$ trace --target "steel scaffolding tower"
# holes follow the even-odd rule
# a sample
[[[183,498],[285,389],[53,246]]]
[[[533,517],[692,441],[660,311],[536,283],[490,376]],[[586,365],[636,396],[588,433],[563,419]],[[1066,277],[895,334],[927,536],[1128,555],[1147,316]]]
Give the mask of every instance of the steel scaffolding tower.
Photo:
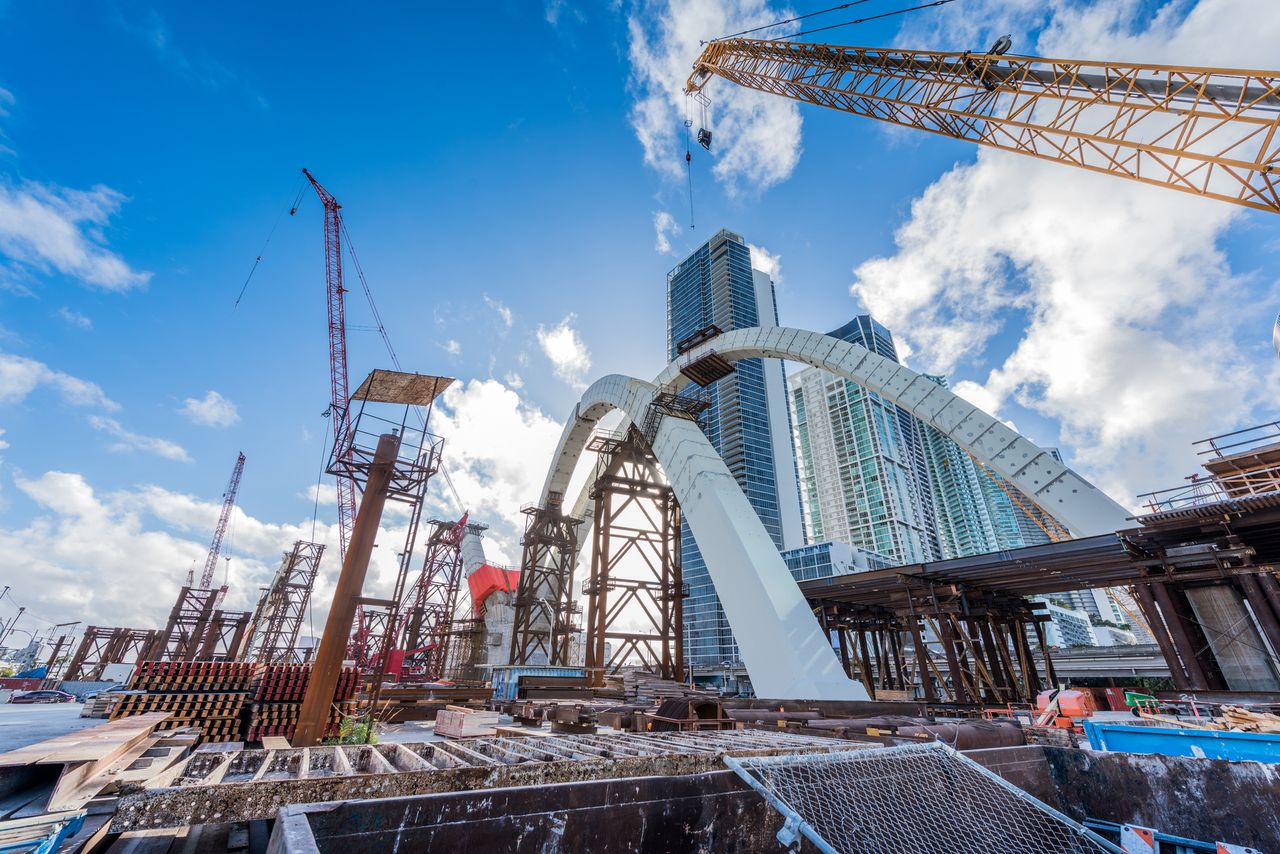
[[[578,544],[578,526],[583,522],[562,513],[564,495],[551,492],[545,506],[527,506],[521,510],[528,518],[524,537],[519,585],[514,601],[514,621],[510,651],[510,662],[517,665],[538,664],[565,665],[569,663],[569,640],[574,627],[572,623],[574,604],[572,596],[572,579]]]
[[[324,545],[299,540],[295,542],[291,551],[286,553],[270,587],[263,591],[252,620],[248,639],[244,645],[248,659],[262,663],[275,664],[287,664],[296,662],[296,645],[324,550]]]
[[[594,503],[593,552],[590,577],[583,590],[588,598],[585,662],[590,676],[598,686],[606,674],[616,673],[624,664],[636,663],[666,679],[678,679],[683,671],[682,603],[684,594],[680,556],[681,519],[679,506],[644,438],[633,425],[624,436],[597,435],[586,448],[599,454],[597,473],[590,495]],[[623,631],[619,623],[639,624],[638,629]]]

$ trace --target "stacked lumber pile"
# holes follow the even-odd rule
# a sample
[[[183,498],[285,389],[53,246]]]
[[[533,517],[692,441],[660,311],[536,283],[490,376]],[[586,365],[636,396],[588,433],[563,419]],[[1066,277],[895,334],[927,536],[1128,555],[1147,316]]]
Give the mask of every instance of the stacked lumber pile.
[[[258,665],[250,685],[252,698],[245,711],[245,740],[253,742],[272,737],[292,738],[296,730],[300,711],[311,671],[310,665]],[[336,736],[343,717],[352,715],[355,711],[354,697],[360,686],[360,676],[357,668],[344,668],[339,676],[330,712],[326,736]]]
[[[122,695],[118,692],[101,692],[92,699],[86,700],[80,713],[80,717],[107,719]]]
[[[437,735],[459,738],[494,735],[500,718],[500,713],[457,706],[448,706],[437,714],[434,730]]]
[[[669,699],[704,697],[712,698],[719,696],[714,692],[691,687],[683,683],[661,678],[653,674],[641,671],[629,671],[623,674],[623,686],[626,699],[633,703],[647,705],[664,702]]]
[[[1269,713],[1254,712],[1237,706],[1222,705],[1220,715],[1221,721],[1231,730],[1236,731],[1266,733],[1271,734],[1280,734],[1280,716]]]
[[[204,743],[241,741],[241,719],[255,665],[238,662],[192,661],[145,661],[138,664],[130,682],[130,689],[140,693],[123,694],[110,713],[112,720],[156,712],[168,712],[168,719],[157,728],[159,732],[185,727],[198,727],[201,731],[200,741]]]

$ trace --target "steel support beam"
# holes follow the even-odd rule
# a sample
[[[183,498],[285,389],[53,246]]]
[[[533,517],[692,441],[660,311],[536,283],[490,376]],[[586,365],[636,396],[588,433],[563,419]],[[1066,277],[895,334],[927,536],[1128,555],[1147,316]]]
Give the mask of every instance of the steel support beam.
[[[306,747],[318,744],[326,732],[330,708],[350,636],[358,599],[362,591],[400,445],[399,435],[383,434],[379,438],[374,457],[368,469],[368,478],[345,556],[300,712],[297,728],[292,742],[295,747]]]

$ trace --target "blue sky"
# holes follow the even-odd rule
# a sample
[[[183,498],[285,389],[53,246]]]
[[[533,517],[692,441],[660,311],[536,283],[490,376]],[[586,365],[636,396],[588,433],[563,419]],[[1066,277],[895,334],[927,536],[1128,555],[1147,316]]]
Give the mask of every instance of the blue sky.
[[[1276,373],[1267,338],[1277,303],[1275,218],[975,149],[961,143],[888,131],[870,122],[712,86],[716,152],[693,157],[694,229],[683,174],[683,131],[672,91],[708,30],[783,17],[764,3],[503,3],[472,12],[421,4],[223,4],[219,6],[0,2],[0,360],[0,581],[42,618],[140,622],[166,612],[186,567],[204,551],[215,505],[239,449],[249,456],[232,540],[233,606],[247,607],[291,539],[308,535],[328,401],[320,206],[308,190],[297,216],[287,216],[304,164],[335,194],[403,366],[460,378],[441,416],[463,500],[492,516],[497,555],[515,559],[516,506],[535,499],[550,449],[583,384],[605,373],[657,374],[664,354],[664,274],[718,227],[734,228],[776,261],[782,323],[826,331],[869,307],[886,318],[919,367],[940,371],[1036,441],[1054,445],[1124,502],[1194,470],[1188,440],[1266,417]],[[978,49],[1013,31],[1016,50],[1100,52],[1115,58],[1265,66],[1275,26],[1260,0],[1157,3],[986,2],[832,32],[839,43]],[[354,328],[349,336],[352,382],[387,361],[376,334]],[[1052,237],[1022,231],[1031,204],[1055,225]],[[348,300],[352,328],[371,323],[358,289]],[[929,284],[924,304],[901,297],[913,275]],[[259,251],[263,258],[238,309],[232,306]],[[945,329],[964,329],[965,347],[945,343]],[[1215,383],[1216,370],[1245,374],[1248,381]],[[1100,317],[1063,298],[1109,305]],[[1253,318],[1231,316],[1236,305],[1257,305]],[[453,512],[441,488],[432,509]],[[1209,372],[1180,376],[1183,360]]]

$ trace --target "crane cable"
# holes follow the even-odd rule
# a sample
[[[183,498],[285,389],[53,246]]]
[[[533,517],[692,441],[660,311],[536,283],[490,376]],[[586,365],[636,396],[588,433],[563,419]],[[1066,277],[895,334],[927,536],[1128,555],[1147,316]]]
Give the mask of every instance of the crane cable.
[[[711,41],[720,41],[745,35],[787,24],[796,22],[820,15],[842,10],[865,3],[871,0],[853,0],[846,3],[826,9],[784,19],[717,38]],[[707,41],[700,41],[700,45],[706,45]]]
[[[694,210],[691,165],[692,158],[691,151],[690,131],[692,123],[690,103],[691,94],[686,94],[686,116],[684,123],[686,142],[686,153],[685,157],[690,214],[690,229],[696,228]]]
[[[944,5],[956,0],[934,0],[934,2],[896,10],[876,15],[818,28],[802,31],[779,37],[779,40],[790,39],[825,31],[868,22]]]
[[[279,213],[262,247],[257,255],[249,273],[245,280],[233,306],[233,310],[238,307],[256,270],[261,262],[264,254],[286,211],[292,216],[298,209],[306,186],[301,182],[305,179],[299,178],[300,185],[294,199],[293,203]]]
[[[403,370],[373,298],[353,243],[345,224],[345,220],[340,220],[343,238],[372,315],[378,333],[396,370]],[[467,509],[441,460],[440,469],[453,495],[457,508],[465,514]],[[421,422],[425,432],[426,422],[420,408],[415,406],[413,409]]]

